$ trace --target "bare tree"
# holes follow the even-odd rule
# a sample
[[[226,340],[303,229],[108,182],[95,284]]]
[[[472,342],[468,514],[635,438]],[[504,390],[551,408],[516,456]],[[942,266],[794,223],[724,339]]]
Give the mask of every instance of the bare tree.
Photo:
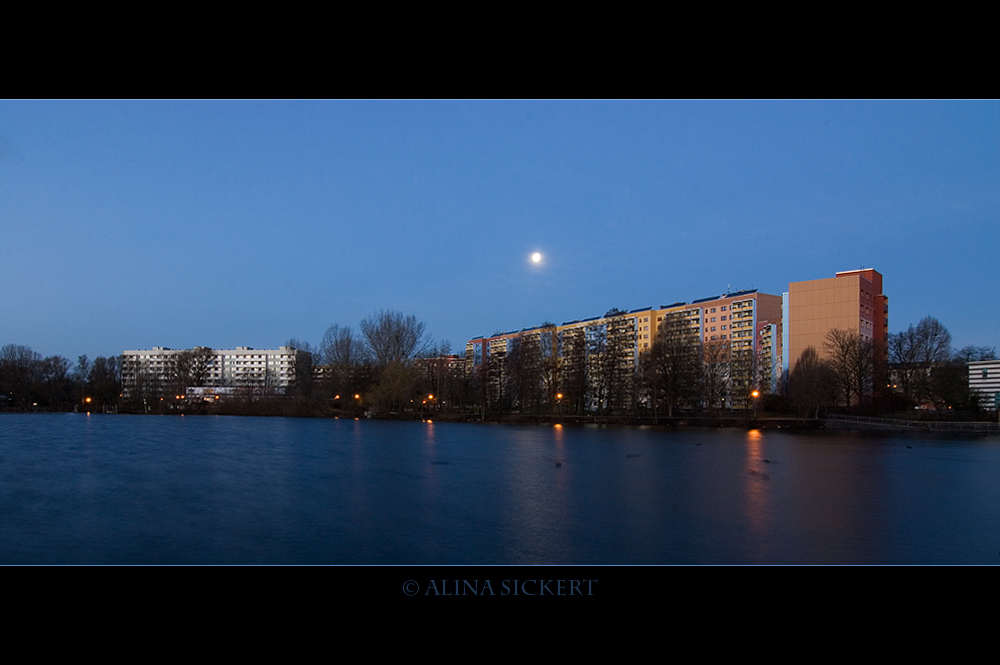
[[[925,366],[929,367],[936,363],[945,363],[951,359],[951,336],[947,328],[936,319],[929,316],[923,318],[918,324],[916,329],[918,345],[917,352],[917,361]]]
[[[290,394],[296,397],[309,398],[313,396],[314,385],[313,380],[313,366],[320,364],[321,351],[307,342],[292,338],[287,341],[285,345],[297,351],[295,355],[294,377],[287,389]]]
[[[191,384],[195,386],[207,386],[211,384],[211,370],[213,365],[216,361],[216,355],[214,350],[208,347],[198,346],[191,350],[190,361],[190,376]]]
[[[831,329],[827,334],[824,346],[838,391],[844,397],[845,405],[851,407],[852,397],[856,395],[859,403],[872,394],[874,374],[874,347],[871,339],[861,335],[856,329]]]
[[[625,310],[614,309],[608,312],[606,325],[607,335],[606,351],[609,375],[608,394],[610,406],[621,414],[633,405],[635,393],[636,363],[635,353],[636,343],[636,319],[625,316]]]
[[[759,370],[760,370],[759,356],[752,347],[746,346],[735,348],[740,342],[732,342],[730,384],[731,400],[735,408],[742,409],[751,408],[753,399],[752,394],[754,390],[759,388],[760,384]]]
[[[24,406],[30,404],[32,387],[40,374],[41,355],[26,346],[9,344],[0,349],[0,392],[8,396],[14,403],[18,403]]]
[[[688,404],[697,399],[701,356],[700,336],[697,328],[690,324],[690,319],[679,312],[666,314],[659,328],[659,333],[650,350],[643,354],[643,374],[650,396],[650,404],[655,418],[661,401],[665,404],[669,416],[673,416],[674,409],[683,404]]]
[[[916,326],[910,325],[906,331],[890,335],[889,346],[889,359],[891,370],[901,391],[910,401],[932,400],[934,391],[931,384],[931,375],[934,367],[948,363],[952,358],[950,332],[936,319],[927,315]]]
[[[509,413],[511,400],[508,389],[508,376],[509,370],[507,360],[507,352],[511,342],[502,340],[498,343],[491,343],[486,364],[485,381],[488,409],[496,413]]]
[[[992,360],[997,360],[995,347],[979,346],[970,345],[962,348],[955,353],[955,360],[964,363]]]
[[[585,327],[586,345],[586,361],[587,393],[588,401],[592,405],[596,406],[598,413],[603,414],[608,404],[608,398],[613,380],[614,368],[614,355],[609,345],[607,324],[596,324]]]
[[[967,364],[958,359],[954,359],[948,362],[937,364],[931,371],[928,383],[930,390],[931,399],[938,410],[950,408],[966,411],[978,411],[980,407],[980,394],[969,387],[969,373]]]
[[[803,352],[789,376],[787,390],[789,400],[795,410],[804,415],[812,413],[818,418],[820,407],[827,405],[836,400],[836,381],[833,371],[828,364],[820,358],[815,348],[809,345]]]
[[[409,364],[416,355],[421,352],[429,342],[425,335],[425,324],[418,321],[414,315],[405,316],[400,312],[390,310],[381,310],[360,322],[362,333],[378,367],[385,367],[392,363]]]
[[[51,407],[70,404],[73,400],[72,380],[70,376],[70,361],[62,356],[51,356],[43,359],[39,365],[40,374],[38,385],[34,390],[41,398],[43,402]]]
[[[170,357],[169,370],[170,389],[175,397],[185,395],[187,387],[193,385],[191,378],[194,353],[190,350],[184,350]]]
[[[539,340],[539,371],[541,376],[542,394],[542,403],[551,407],[556,406],[560,379],[560,367],[559,356],[556,350],[556,346],[558,339],[555,325],[549,322],[542,324]]]
[[[364,342],[356,337],[350,327],[333,324],[326,331],[321,342],[319,349],[323,364],[338,367],[348,368],[365,361],[365,356]]]
[[[369,403],[376,408],[384,415],[388,414],[397,415],[412,406],[412,401],[419,396],[417,392],[418,384],[418,374],[412,366],[394,361],[381,370],[379,383],[371,389],[368,397]]]
[[[330,396],[342,394],[355,394],[361,391],[363,369],[369,359],[365,343],[355,335],[350,327],[333,324],[326,331],[320,344],[319,351],[322,365],[325,365],[324,383],[322,387]]]
[[[116,409],[120,393],[122,392],[121,371],[120,359],[114,356],[106,358],[99,356],[94,361],[89,374],[89,381],[99,406]]]
[[[122,367],[123,381],[131,387],[126,399],[135,406],[141,406],[146,413],[160,408],[160,404],[163,393],[163,388],[159,372],[132,356],[124,356]]]
[[[511,408],[517,407],[518,411],[523,413],[527,401],[528,383],[528,352],[525,337],[522,333],[508,340],[508,349],[505,355],[505,365],[504,378],[506,385],[504,391],[510,401]]]
[[[78,361],[75,373],[75,379],[81,383],[81,388],[83,388],[87,381],[91,368],[91,364],[86,354],[78,356]]]
[[[707,409],[717,414],[725,405],[729,397],[732,352],[729,342],[720,341],[709,343],[703,347],[701,370],[701,390],[702,398]]]
[[[889,360],[891,375],[894,383],[905,397],[912,401],[916,401],[917,397],[916,385],[918,381],[918,374],[921,370],[917,358],[919,344],[915,327],[910,325],[908,329],[899,333],[891,334],[889,340]]]
[[[558,383],[557,395],[561,394],[563,398],[557,398],[557,402],[560,406],[567,405],[568,413],[575,413],[581,416],[584,412],[586,395],[588,391],[588,380],[586,363],[587,353],[587,346],[585,333],[583,328],[578,327],[557,332],[557,343],[559,362]]]
[[[829,357],[829,363],[838,394],[843,397],[845,405],[850,407],[854,391],[853,362],[854,348],[857,343],[857,331],[841,329],[831,329],[827,333],[823,348]]]

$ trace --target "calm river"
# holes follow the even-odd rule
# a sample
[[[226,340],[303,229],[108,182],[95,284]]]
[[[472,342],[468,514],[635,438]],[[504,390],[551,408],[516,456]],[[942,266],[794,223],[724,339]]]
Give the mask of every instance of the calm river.
[[[58,414],[1,414],[0,419],[0,564],[1000,564],[1000,438],[956,439],[744,431],[672,431],[626,428],[526,426],[309,419]]]

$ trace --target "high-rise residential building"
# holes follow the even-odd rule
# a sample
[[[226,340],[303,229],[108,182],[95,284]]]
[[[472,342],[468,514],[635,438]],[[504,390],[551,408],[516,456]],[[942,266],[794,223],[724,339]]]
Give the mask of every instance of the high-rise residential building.
[[[872,268],[835,273],[836,277],[791,283],[789,287],[785,317],[785,330],[787,337],[787,355],[786,369],[792,370],[806,348],[812,346],[822,358],[826,354],[824,347],[829,332],[834,329],[857,331],[863,339],[872,342],[879,353],[885,355],[888,343],[888,298],[883,291],[883,276]]]
[[[610,404],[613,408],[634,379],[640,355],[650,350],[661,331],[712,351],[725,365],[725,377],[728,387],[727,405],[739,408],[745,407],[751,390],[773,391],[776,387],[781,354],[782,297],[748,290],[666,305],[626,311],[612,310],[605,315],[474,338],[467,343],[466,356],[470,371],[478,372],[498,399],[502,401],[504,386],[509,384],[511,371],[521,371],[522,358],[530,358],[542,367],[532,375],[542,374],[546,392],[537,399],[549,401],[558,390],[587,389],[587,408],[596,410]]]
[[[232,350],[219,350],[202,347],[186,350],[155,347],[151,350],[125,350],[122,356],[122,372],[123,396],[126,400],[138,393],[143,393],[145,397],[159,397],[191,387],[225,387],[237,389],[250,389],[282,394],[295,378],[297,356],[300,352],[293,348],[284,346],[274,350],[265,350],[242,346]]]

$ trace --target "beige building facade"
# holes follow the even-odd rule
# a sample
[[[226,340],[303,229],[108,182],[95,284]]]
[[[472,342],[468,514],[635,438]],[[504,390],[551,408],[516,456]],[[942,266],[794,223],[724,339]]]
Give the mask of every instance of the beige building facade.
[[[788,369],[792,370],[806,348],[812,346],[822,358],[825,354],[824,345],[830,330],[837,329],[857,331],[861,337],[874,343],[884,352],[888,343],[888,298],[883,291],[883,276],[872,268],[835,273],[835,277],[793,283],[789,284],[787,321],[788,357]]]

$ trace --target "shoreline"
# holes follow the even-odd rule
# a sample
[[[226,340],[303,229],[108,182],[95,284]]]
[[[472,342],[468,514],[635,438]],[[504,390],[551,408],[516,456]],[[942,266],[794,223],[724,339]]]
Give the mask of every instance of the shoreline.
[[[966,422],[921,420],[829,414],[823,418],[807,418],[791,416],[757,416],[742,414],[660,416],[538,415],[511,414],[484,418],[476,414],[398,414],[387,417],[372,417],[356,416],[346,413],[281,413],[263,411],[259,413],[245,412],[190,412],[144,413],[137,411],[121,411],[114,413],[45,410],[17,411],[3,408],[0,414],[61,413],[87,413],[91,415],[132,415],[270,417],[426,422],[471,423],[501,425],[636,427],[668,430],[689,429],[734,429],[799,432],[814,431],[883,433],[889,434],[1000,435],[1000,425],[995,421]]]

